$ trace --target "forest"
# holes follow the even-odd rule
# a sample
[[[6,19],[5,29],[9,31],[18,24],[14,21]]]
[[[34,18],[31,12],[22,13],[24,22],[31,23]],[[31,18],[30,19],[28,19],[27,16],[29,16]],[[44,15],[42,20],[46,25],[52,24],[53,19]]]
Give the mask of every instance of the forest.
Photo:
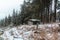
[[[4,19],[0,20],[0,26],[8,26],[8,25],[13,24],[14,26],[16,26],[21,24],[24,24],[24,23],[27,24],[27,22],[29,19],[38,19],[41,20],[41,22],[45,23],[56,22],[57,18],[59,19],[59,17],[57,15],[58,12],[57,12],[57,9],[60,9],[60,4],[58,4],[59,1],[58,0],[24,0],[24,2],[23,5],[21,5],[21,9],[20,9],[21,11],[18,12],[17,10],[13,9],[13,12],[12,12],[13,13],[12,16],[9,15],[8,17],[5,17]],[[53,8],[52,6],[54,6]],[[59,12],[60,13],[60,12]],[[60,15],[60,14],[59,15]]]

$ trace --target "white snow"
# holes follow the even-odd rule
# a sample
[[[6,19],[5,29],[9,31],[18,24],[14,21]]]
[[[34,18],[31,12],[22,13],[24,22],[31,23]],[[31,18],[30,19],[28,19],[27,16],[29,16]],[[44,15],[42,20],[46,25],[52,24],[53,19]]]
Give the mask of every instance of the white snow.
[[[31,36],[34,33],[34,31],[31,31],[36,28],[36,25],[31,25],[29,26],[29,25],[22,25],[23,26],[13,27],[13,28],[8,28],[4,31],[4,34],[1,37],[3,37],[4,38],[4,40],[33,40],[33,38],[31,38]],[[46,31],[48,34],[45,36],[50,38],[52,37],[52,34],[51,33],[49,33],[47,31],[50,31],[48,28],[50,28],[50,27],[59,27],[59,25],[58,24],[43,24],[43,25],[39,25],[38,28],[44,29],[44,31]],[[60,35],[60,33],[57,34]],[[45,30],[46,27],[47,29]],[[48,27],[48,28],[47,28]]]

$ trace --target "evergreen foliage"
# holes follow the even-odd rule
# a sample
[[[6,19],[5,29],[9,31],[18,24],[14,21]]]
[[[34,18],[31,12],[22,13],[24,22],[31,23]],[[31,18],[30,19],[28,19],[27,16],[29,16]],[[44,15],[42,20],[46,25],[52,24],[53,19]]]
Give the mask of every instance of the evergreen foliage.
[[[16,11],[18,10],[13,9],[13,13],[11,17],[10,14],[7,18],[6,16],[4,20],[3,18],[0,22],[0,26],[7,26],[11,24],[15,25],[16,26],[24,23],[28,23],[26,22],[30,19],[38,19],[42,21],[40,22],[44,22],[47,23],[53,21],[55,22],[56,18],[56,8],[57,0],[54,1],[55,5],[54,3],[54,12],[52,12],[52,1],[54,0],[24,0],[24,2],[22,6],[21,7],[21,12]]]

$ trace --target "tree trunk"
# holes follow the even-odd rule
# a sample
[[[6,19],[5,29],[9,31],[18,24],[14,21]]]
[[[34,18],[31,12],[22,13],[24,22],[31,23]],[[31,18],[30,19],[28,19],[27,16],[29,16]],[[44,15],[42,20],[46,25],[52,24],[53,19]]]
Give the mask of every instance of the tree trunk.
[[[57,0],[55,0],[54,3],[54,22],[56,22],[56,8]]]

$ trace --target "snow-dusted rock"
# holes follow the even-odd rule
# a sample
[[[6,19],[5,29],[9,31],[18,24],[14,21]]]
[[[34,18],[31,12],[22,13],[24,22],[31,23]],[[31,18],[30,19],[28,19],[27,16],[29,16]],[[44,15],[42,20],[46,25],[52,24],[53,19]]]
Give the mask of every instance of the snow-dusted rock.
[[[37,38],[42,38],[40,37],[42,33],[42,35],[46,36],[43,38],[46,38],[48,40],[48,39],[52,39],[53,40],[54,35],[53,34],[55,31],[54,32],[52,31],[57,29],[58,26],[59,28],[59,25],[57,24],[40,24],[42,25],[38,25],[38,28],[37,31],[40,33],[35,33],[34,35],[35,30],[36,32],[36,28],[37,26],[35,25],[22,25],[17,27],[9,28],[6,29],[1,37],[5,38],[3,39],[6,40],[34,40],[35,35]],[[59,39],[60,37],[60,33],[58,33],[59,38],[58,36]],[[40,32],[44,31],[43,32],[43,33]],[[44,34],[45,34],[46,35],[44,35]]]

